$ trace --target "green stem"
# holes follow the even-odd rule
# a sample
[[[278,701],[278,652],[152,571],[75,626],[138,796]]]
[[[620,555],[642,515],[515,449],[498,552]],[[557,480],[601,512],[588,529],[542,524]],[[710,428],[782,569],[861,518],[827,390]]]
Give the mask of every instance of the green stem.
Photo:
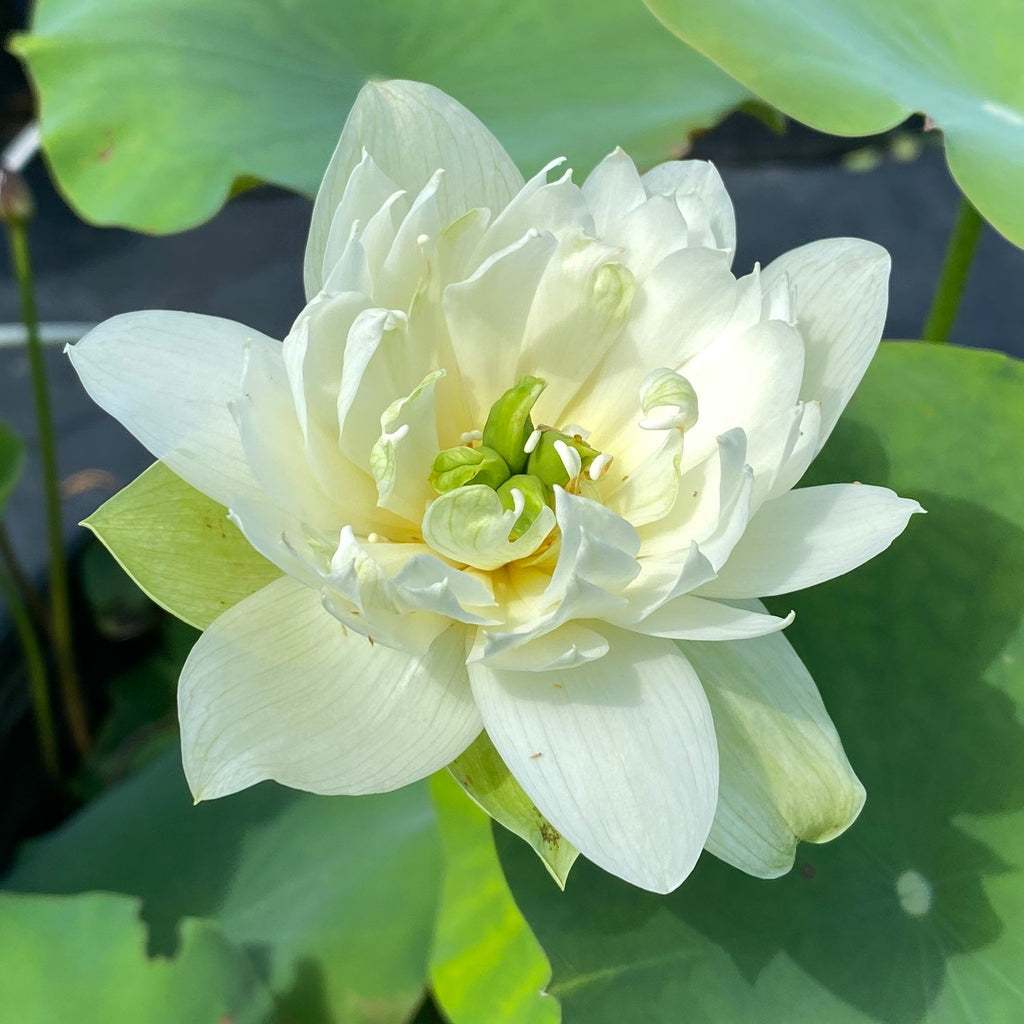
[[[5,570],[26,606],[35,627],[45,637],[48,633],[49,626],[45,606],[38,592],[32,585],[19,562],[4,524],[0,521],[0,569]]]
[[[18,282],[23,317],[27,334],[27,346],[36,412],[45,495],[50,568],[51,633],[62,700],[74,747],[83,756],[90,747],[87,719],[74,661],[67,564],[63,538],[55,433],[46,374],[44,353],[40,337],[26,227],[22,219],[8,218],[7,224],[13,268]]]
[[[43,653],[28,613],[19,598],[17,588],[8,573],[0,565],[0,592],[9,608],[22,649],[29,680],[30,691],[43,764],[53,779],[59,778],[59,766],[57,745]]]
[[[928,317],[923,329],[923,339],[937,343],[947,343],[954,323],[981,232],[983,219],[969,200],[963,197],[947,248],[941,273]]]

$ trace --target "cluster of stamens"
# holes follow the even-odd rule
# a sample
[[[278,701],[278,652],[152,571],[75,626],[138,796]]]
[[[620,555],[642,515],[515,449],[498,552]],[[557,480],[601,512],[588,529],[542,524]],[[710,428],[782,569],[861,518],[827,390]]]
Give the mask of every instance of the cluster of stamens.
[[[429,482],[440,494],[469,485],[482,485],[494,488],[504,508],[515,512],[515,522],[509,537],[513,540],[528,530],[544,507],[554,508],[554,487],[559,486],[570,492],[595,497],[587,488],[606,474],[613,457],[588,445],[589,431],[574,423],[559,429],[543,424],[534,426],[530,411],[547,384],[538,377],[524,377],[498,399],[491,408],[483,430],[472,430],[461,435],[459,446],[441,451],[434,461]]]

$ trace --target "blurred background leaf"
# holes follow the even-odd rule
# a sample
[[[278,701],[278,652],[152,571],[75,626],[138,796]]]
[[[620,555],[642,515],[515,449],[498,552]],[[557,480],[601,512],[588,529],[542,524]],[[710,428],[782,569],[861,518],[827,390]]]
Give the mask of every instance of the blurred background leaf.
[[[219,1021],[235,1024],[270,1024],[272,1005],[270,994],[257,978],[248,957],[224,938],[214,924],[187,919],[181,923],[180,948],[173,959],[149,958],[146,953],[146,931],[138,917],[139,901],[121,896],[95,893],[66,897],[0,894],[0,1003],[4,1019],[21,1024],[215,1024]]]
[[[371,5],[350,0],[203,0],[38,0],[32,34],[15,40],[15,51],[26,60],[40,96],[44,146],[62,189],[87,220],[155,232],[179,231],[209,218],[226,199],[236,179],[253,177],[313,194],[359,87],[370,76],[408,78],[431,82],[463,102],[494,131],[524,170],[532,173],[551,157],[567,155],[581,175],[618,143],[643,165],[666,159],[691,130],[715,123],[728,109],[749,98],[748,92],[698,54],[680,47],[637,0],[571,0],[557,5],[538,0],[385,0]]]
[[[846,835],[823,847],[802,846],[793,872],[774,882],[750,878],[707,855],[675,895],[653,897],[604,874],[580,858],[562,896],[525,844],[498,831],[498,847],[513,894],[553,965],[551,992],[561,1001],[565,1022],[676,1024],[683,1006],[689,1019],[756,1024],[954,1024],[1024,1020],[1020,974],[1024,945],[1024,613],[1024,364],[996,354],[914,343],[889,343],[881,351],[806,483],[854,479],[891,486],[928,509],[886,553],[844,578],[770,603],[777,613],[795,606],[798,615],[788,634],[818,683],[869,798],[863,814]]]
[[[558,1024],[561,1018],[558,1002],[542,992],[552,976],[549,962],[511,896],[494,847],[490,817],[470,800],[446,770],[432,777],[431,786],[445,853],[445,869],[429,971],[435,999],[451,1024]]]
[[[1,422],[0,424],[0,513],[2,513],[4,506],[14,487],[21,472],[24,462],[24,448],[18,436]]]
[[[1024,246],[1024,205],[1020,200],[1024,179],[1024,77],[1021,73],[1020,41],[1024,36],[1024,5],[1010,0],[796,0],[785,3],[765,3],[761,0],[645,0],[658,17],[685,42],[709,57],[763,100],[816,129],[838,135],[865,135],[890,129],[914,112],[925,113],[944,133],[950,170],[976,208],[1013,243]]]
[[[410,1017],[423,997],[441,866],[440,844],[426,783],[375,797],[326,799],[266,784],[231,797],[193,808],[182,774],[176,748],[160,757],[133,779],[96,800],[54,833],[30,845],[4,885],[11,890],[66,894],[99,889],[139,897],[153,953],[170,954],[179,920],[186,915],[212,921],[229,941],[244,949],[274,994],[280,1019],[305,1024],[399,1024]]]

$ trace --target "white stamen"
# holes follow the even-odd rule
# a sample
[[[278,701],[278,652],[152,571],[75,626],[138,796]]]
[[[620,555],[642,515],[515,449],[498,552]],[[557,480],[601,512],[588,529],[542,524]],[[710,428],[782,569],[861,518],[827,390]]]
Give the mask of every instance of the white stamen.
[[[513,501],[514,522],[518,520],[525,508],[526,501],[523,492],[518,488],[512,488],[510,493]]]
[[[690,382],[674,371],[664,367],[652,371],[641,384],[638,397],[644,417],[638,425],[644,430],[659,430],[678,429],[684,431],[694,427],[698,418],[698,403],[697,396]]]
[[[411,426],[407,423],[400,426],[393,432],[384,432],[382,435],[382,441],[392,443],[396,443],[404,439],[408,434]]]
[[[562,428],[562,432],[574,437],[579,436],[584,442],[590,437],[590,431],[577,424],[569,424]]]
[[[386,538],[379,534],[375,532],[368,533],[367,539],[368,543],[374,544],[384,542],[386,542]]]
[[[482,430],[472,430],[462,433],[460,436],[461,443],[466,444],[482,440]]]
[[[426,233],[422,233],[418,235],[416,241],[418,245],[422,246],[427,244],[430,240],[430,236]]]
[[[588,476],[592,481],[596,481],[606,473],[610,465],[613,460],[613,456],[607,453],[599,453],[593,460],[588,470]]]
[[[658,406],[650,410],[651,415],[640,420],[639,425],[642,429],[651,430],[686,429],[692,423],[692,419],[688,412],[681,411],[678,406]]]
[[[528,454],[532,453],[538,445],[542,435],[542,431],[538,428],[533,430],[526,442],[524,446],[524,452]]]
[[[570,481],[576,479],[579,475],[582,469],[582,460],[578,451],[560,439],[555,441],[553,446],[561,461],[569,477]]]

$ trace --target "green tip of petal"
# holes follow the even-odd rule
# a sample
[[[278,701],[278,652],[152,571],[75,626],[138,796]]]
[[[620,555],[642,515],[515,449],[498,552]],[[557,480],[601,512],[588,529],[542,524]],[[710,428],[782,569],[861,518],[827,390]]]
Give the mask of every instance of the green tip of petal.
[[[530,413],[540,395],[546,387],[546,382],[539,377],[525,376],[505,392],[491,407],[483,432],[483,444],[499,453],[508,465],[513,475],[524,472],[527,462],[526,443],[533,429]]]

